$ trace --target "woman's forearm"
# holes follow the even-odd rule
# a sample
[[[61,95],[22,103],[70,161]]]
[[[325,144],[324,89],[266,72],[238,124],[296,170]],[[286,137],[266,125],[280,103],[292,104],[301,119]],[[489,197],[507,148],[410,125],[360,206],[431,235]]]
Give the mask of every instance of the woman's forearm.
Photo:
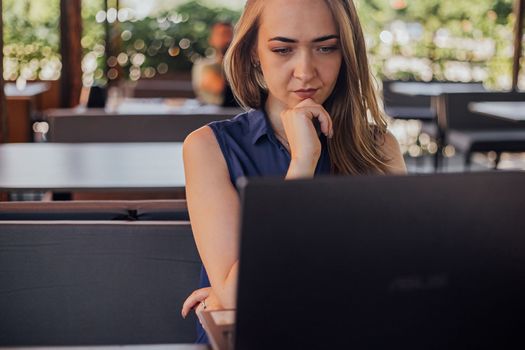
[[[314,176],[315,169],[317,164],[317,159],[315,159],[304,161],[297,161],[292,158],[289,168],[285,177],[288,180],[292,179],[311,178]]]
[[[233,265],[225,279],[221,284],[216,285],[212,285],[213,292],[215,293],[220,303],[224,309],[236,309],[236,294],[237,290],[238,268],[238,259]]]

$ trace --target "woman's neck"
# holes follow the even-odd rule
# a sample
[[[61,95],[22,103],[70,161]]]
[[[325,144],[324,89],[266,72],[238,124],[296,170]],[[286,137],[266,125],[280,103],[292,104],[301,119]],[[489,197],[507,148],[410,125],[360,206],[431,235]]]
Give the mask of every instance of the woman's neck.
[[[287,108],[286,106],[276,99],[271,95],[269,95],[266,100],[265,105],[265,111],[273,129],[274,133],[278,135],[282,138],[286,140],[286,135],[281,119],[281,112]]]

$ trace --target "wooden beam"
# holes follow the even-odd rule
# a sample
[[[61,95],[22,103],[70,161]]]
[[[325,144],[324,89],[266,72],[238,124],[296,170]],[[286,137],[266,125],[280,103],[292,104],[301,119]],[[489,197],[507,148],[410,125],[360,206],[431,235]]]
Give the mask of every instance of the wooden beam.
[[[3,38],[3,17],[2,0],[0,0],[0,143],[6,142],[7,138],[8,127],[7,122],[7,115],[6,98],[4,89],[3,70],[3,45],[4,47]]]
[[[62,71],[61,78],[61,103],[62,107],[74,107],[78,105],[79,101],[80,93],[82,86],[82,75],[81,64],[82,54],[81,39],[82,29],[81,6],[81,0],[60,0],[60,6],[61,16],[60,20],[61,38]]]
[[[522,46],[523,30],[525,6],[525,0],[516,0],[514,6],[515,21],[514,36],[514,53],[513,60],[512,83],[512,90],[515,91],[517,90],[520,70],[520,62],[522,55]]]

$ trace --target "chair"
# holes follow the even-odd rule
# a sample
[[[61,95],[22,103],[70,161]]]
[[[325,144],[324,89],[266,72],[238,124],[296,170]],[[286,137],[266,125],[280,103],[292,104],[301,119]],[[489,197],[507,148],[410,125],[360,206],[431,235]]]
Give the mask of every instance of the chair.
[[[194,318],[183,320],[180,313],[183,301],[198,285],[201,263],[194,243],[189,222],[59,221],[0,221],[0,346],[60,346],[183,343],[191,343],[196,339]]]
[[[451,93],[440,95],[437,109],[439,129],[444,133],[445,142],[452,145],[458,150],[465,155],[464,163],[466,169],[470,168],[471,162],[471,157],[474,152],[485,152],[494,151],[498,155],[495,164],[496,169],[498,165],[499,155],[503,152],[525,152],[525,124],[493,118],[471,112],[468,107],[470,102],[491,101],[520,101],[525,100],[525,93],[507,92],[487,92],[485,93]]]
[[[434,139],[438,140],[440,136],[438,130],[436,120],[436,112],[431,103],[431,97],[422,95],[418,96],[411,96],[397,93],[391,90],[391,85],[398,81],[392,80],[383,80],[383,103],[385,113],[391,118],[399,120],[417,120],[421,122],[421,132],[427,134]],[[417,161],[419,162],[420,158],[418,156]]]
[[[383,101],[385,113],[389,116],[395,119],[401,119],[405,120],[414,119],[424,122],[433,122],[436,117],[436,111],[431,105],[431,100],[430,96],[412,96],[396,93],[391,90],[390,86],[397,81],[385,80],[382,82],[383,86]]]

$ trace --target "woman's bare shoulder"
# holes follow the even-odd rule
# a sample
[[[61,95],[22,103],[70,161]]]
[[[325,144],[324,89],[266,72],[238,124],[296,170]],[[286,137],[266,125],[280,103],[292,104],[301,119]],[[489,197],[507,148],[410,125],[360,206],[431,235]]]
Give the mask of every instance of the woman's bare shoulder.
[[[226,162],[214,133],[212,129],[208,126],[204,126],[190,133],[186,138],[183,145],[183,155],[186,173],[189,173],[195,167],[200,171],[219,171],[226,175],[228,172]]]
[[[183,149],[188,150],[199,149],[203,147],[218,147],[218,145],[214,134],[212,130],[209,126],[204,126],[190,133],[186,138],[183,145]]]

